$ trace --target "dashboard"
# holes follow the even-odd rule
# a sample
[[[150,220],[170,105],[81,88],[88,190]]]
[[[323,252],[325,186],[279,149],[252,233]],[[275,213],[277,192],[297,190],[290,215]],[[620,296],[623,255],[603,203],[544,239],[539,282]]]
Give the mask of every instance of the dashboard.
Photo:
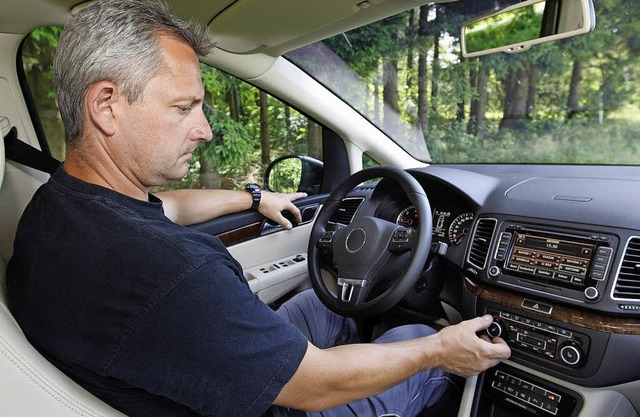
[[[636,167],[511,165],[449,165],[410,170],[423,187],[430,202],[433,219],[433,241],[447,244],[447,251],[442,256],[448,266],[447,281],[463,282],[458,306],[463,319],[491,313],[495,321],[487,331],[490,337],[501,336],[512,348],[512,366],[504,365],[484,374],[475,396],[474,415],[488,415],[497,405],[504,408],[505,415],[514,410],[524,410],[522,415],[577,416],[587,398],[583,387],[633,386],[623,393],[636,410],[640,409],[640,363],[637,359],[640,349],[640,182],[640,169]],[[419,214],[393,181],[383,179],[376,186],[354,190],[364,199],[357,212],[383,218],[408,228],[414,227]],[[616,415],[614,406],[606,415]],[[535,396],[531,387],[538,387]]]

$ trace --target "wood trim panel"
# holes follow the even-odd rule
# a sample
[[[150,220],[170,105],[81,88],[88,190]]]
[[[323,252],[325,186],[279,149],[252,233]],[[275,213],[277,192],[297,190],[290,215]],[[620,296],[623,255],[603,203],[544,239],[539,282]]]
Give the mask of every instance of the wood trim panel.
[[[479,284],[465,277],[465,286],[468,291],[479,298],[483,300],[503,305],[521,311],[526,311],[527,315],[549,318],[563,322],[594,330],[612,333],[632,335],[640,335],[640,320],[635,318],[611,317],[594,312],[581,310],[571,307],[538,300],[509,292],[505,290]],[[544,314],[527,309],[523,309],[522,304],[525,299],[536,301],[553,307],[551,314]]]
[[[221,240],[224,245],[228,247],[254,238],[258,237],[260,233],[261,229],[261,222],[256,222],[243,227],[219,234],[216,236]]]

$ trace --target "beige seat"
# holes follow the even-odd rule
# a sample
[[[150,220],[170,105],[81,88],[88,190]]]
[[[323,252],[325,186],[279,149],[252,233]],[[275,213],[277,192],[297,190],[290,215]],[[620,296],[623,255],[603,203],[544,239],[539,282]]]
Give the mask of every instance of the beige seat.
[[[32,347],[9,311],[7,303],[5,275],[6,271],[6,260],[0,253],[0,415],[4,417],[23,417],[102,416],[124,416],[85,390],[52,365]],[[0,187],[11,179],[3,176],[5,167],[4,142],[0,137]],[[0,199],[3,197],[0,189]]]

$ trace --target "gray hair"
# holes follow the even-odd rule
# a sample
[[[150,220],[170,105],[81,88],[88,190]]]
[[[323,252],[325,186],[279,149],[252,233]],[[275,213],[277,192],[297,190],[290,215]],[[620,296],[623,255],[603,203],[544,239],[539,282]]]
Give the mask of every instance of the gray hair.
[[[182,21],[172,14],[164,0],[98,0],[71,18],[61,34],[53,65],[55,90],[62,119],[64,123],[67,143],[72,146],[78,143],[85,126],[83,106],[86,92],[91,85],[101,81],[111,81],[119,88],[130,103],[138,101],[148,82],[162,66],[162,62],[159,37],[163,35],[173,36],[189,45],[200,57],[210,53],[215,44],[204,26],[192,21]]]

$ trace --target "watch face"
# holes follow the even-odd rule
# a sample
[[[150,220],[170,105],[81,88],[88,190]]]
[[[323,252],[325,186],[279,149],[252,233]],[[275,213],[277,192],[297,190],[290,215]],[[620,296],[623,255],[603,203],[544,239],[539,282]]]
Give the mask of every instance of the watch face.
[[[253,183],[250,183],[245,185],[245,190],[250,191],[248,192],[261,191],[261,187],[257,184]]]

